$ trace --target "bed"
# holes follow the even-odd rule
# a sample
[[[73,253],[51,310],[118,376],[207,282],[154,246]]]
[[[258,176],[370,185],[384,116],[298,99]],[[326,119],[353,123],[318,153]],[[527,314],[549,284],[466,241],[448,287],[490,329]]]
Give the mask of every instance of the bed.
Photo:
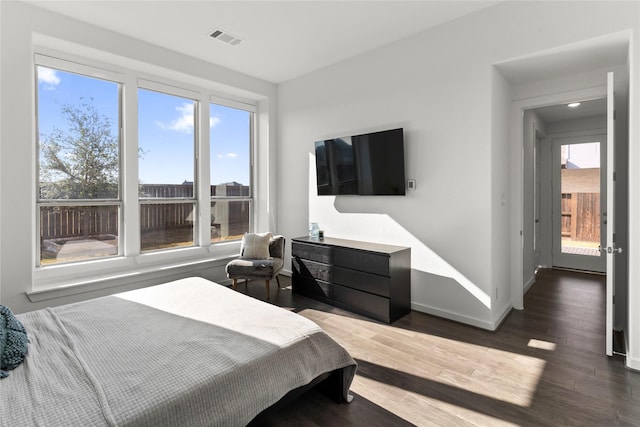
[[[29,341],[28,353],[23,363],[0,381],[0,425],[87,426],[244,426],[264,410],[331,374],[338,389],[338,400],[350,401],[349,388],[356,369],[355,362],[348,352],[308,319],[286,310],[251,298],[208,280],[194,277],[87,301],[17,315],[27,330]]]

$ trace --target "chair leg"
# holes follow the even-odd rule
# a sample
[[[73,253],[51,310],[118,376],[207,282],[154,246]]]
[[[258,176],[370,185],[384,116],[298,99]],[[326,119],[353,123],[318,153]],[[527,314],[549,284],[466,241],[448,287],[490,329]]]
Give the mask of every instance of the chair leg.
[[[270,284],[269,280],[266,280],[266,295],[268,301],[270,298]]]
[[[237,280],[235,277],[233,280],[232,288],[235,290],[237,285]]]
[[[278,287],[279,288],[281,288],[280,281],[279,282],[279,277],[280,276],[276,275],[276,279]]]

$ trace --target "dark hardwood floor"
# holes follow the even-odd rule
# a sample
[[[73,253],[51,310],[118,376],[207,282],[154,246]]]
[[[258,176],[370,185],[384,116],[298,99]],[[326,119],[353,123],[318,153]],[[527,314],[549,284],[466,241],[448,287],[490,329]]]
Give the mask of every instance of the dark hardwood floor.
[[[604,346],[604,276],[544,269],[525,297],[525,310],[512,311],[495,333],[413,311],[390,326],[293,294],[290,287],[290,278],[281,275],[282,289],[276,290],[275,281],[271,289],[272,303],[293,310],[317,323],[352,354],[359,366],[351,390],[355,397],[351,404],[338,405],[318,391],[312,390],[285,407],[254,419],[251,426],[514,426],[554,426],[563,425],[586,426],[640,426],[640,373],[627,370],[621,357],[606,357]],[[250,282],[247,287],[240,285],[238,290],[260,299],[265,299],[264,282]]]

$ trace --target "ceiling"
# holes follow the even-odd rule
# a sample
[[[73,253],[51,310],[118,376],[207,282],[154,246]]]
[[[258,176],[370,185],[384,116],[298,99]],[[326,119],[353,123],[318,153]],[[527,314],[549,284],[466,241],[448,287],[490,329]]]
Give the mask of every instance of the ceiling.
[[[534,109],[534,110],[540,119],[547,124],[576,119],[583,118],[606,115],[607,111],[607,99],[605,98],[582,101],[578,107],[572,108],[569,107],[565,104],[553,105]]]
[[[274,83],[281,83],[472,13],[498,3],[497,1],[295,1],[195,1],[147,0],[143,1],[93,0],[78,1],[22,0],[39,7],[216,64],[252,76]],[[237,46],[226,44],[209,36],[212,31],[219,28],[242,40]]]
[[[629,35],[625,32],[619,32],[566,45],[496,64],[501,73],[515,86],[537,81],[550,79],[560,76],[578,74],[588,71],[614,65],[623,65],[627,63],[629,42]]]
[[[561,46],[556,48],[513,59],[496,65],[504,77],[514,86],[523,85],[528,83],[554,79],[560,76],[578,75],[590,71],[608,69],[612,67],[625,65],[628,59],[629,45],[629,35],[624,32],[620,32]],[[568,120],[607,115],[607,102],[606,98],[590,100],[575,99],[582,104],[576,108],[570,108],[563,104],[541,107],[534,110],[542,121],[549,124]]]

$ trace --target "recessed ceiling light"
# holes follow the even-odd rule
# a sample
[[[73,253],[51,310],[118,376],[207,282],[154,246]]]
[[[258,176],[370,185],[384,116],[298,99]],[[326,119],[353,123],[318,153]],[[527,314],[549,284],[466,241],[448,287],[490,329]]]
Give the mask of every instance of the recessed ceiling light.
[[[581,105],[581,103],[579,102],[572,102],[574,103],[570,103],[566,105],[571,108],[575,108]]]

